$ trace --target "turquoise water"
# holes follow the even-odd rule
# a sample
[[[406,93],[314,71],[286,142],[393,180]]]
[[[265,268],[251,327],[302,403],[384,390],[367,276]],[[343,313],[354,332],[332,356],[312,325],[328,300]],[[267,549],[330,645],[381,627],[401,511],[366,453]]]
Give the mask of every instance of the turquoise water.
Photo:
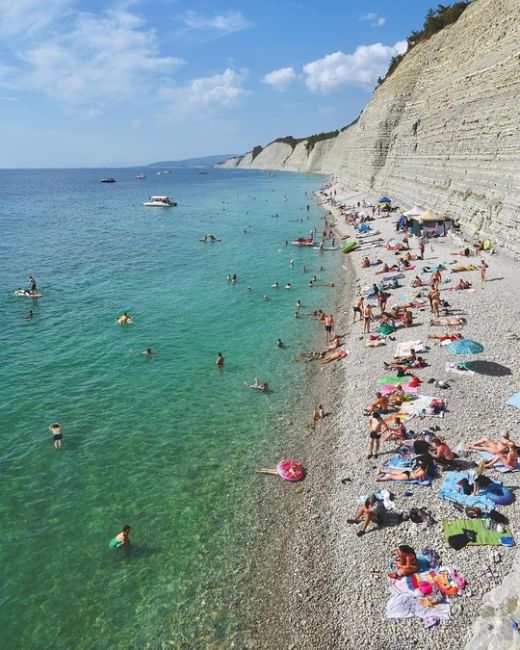
[[[332,280],[338,260],[335,254],[285,246],[285,240],[308,232],[321,218],[310,194],[320,181],[314,176],[214,170],[203,176],[195,170],[176,170],[138,182],[135,170],[54,170],[50,171],[1,171],[0,312],[2,369],[0,491],[1,538],[0,646],[4,648],[86,648],[203,647],[226,642],[240,632],[240,605],[232,601],[234,580],[248,570],[247,544],[255,525],[250,505],[258,482],[254,467],[275,464],[280,446],[278,420],[302,385],[303,367],[290,360],[320,334],[311,318],[293,318],[296,300],[301,299],[307,311],[332,304],[334,288],[307,288],[309,271],[324,266],[320,279]],[[109,551],[107,544],[126,522],[132,525],[132,553]],[[144,208],[141,203],[149,194],[173,194],[180,204],[174,209]],[[13,289],[27,285],[28,274],[34,274],[43,297],[38,300],[13,296]],[[61,450],[55,450],[47,426],[57,419],[65,434]],[[270,394],[245,389],[242,381],[256,377],[270,382]],[[135,318],[134,325],[119,328],[113,319],[125,309]],[[223,241],[211,244],[198,242],[202,232],[215,232]],[[292,291],[270,289],[273,281],[292,283]],[[118,180],[114,185],[99,184],[98,179],[109,174]],[[223,369],[214,365],[218,350],[226,357]],[[157,353],[149,359],[138,353],[150,345]],[[231,272],[239,277],[235,287],[225,280]],[[275,348],[278,336],[288,343],[286,349]],[[22,316],[30,307],[35,311],[33,321]]]

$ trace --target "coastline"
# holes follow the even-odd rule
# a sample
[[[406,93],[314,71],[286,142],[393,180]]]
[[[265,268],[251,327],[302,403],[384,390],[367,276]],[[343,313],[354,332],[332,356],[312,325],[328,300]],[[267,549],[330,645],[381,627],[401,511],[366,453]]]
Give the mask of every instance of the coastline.
[[[394,483],[384,485],[397,495],[397,510],[428,506],[439,523],[425,530],[408,521],[396,527],[369,528],[366,537],[356,538],[357,527],[345,523],[353,515],[357,498],[376,489],[373,479],[373,461],[366,460],[367,438],[363,408],[374,397],[376,377],[383,373],[382,361],[392,356],[395,344],[367,350],[360,339],[360,324],[351,325],[351,304],[356,282],[374,282],[372,272],[359,268],[360,252],[344,257],[349,270],[338,284],[336,295],[336,330],[347,332],[345,344],[350,353],[346,361],[319,367],[326,372],[310,371],[310,383],[300,401],[303,412],[309,414],[322,395],[325,408],[333,411],[308,438],[299,432],[297,417],[292,434],[285,440],[285,448],[304,462],[309,472],[302,485],[288,486],[281,482],[271,483],[259,504],[259,534],[256,541],[256,609],[248,648],[276,648],[282,638],[288,648],[341,650],[361,645],[376,650],[397,650],[404,641],[418,648],[472,647],[469,635],[485,595],[509,573],[515,556],[515,549],[500,547],[501,562],[493,566],[493,580],[483,570],[493,546],[472,547],[458,554],[450,548],[442,535],[441,520],[457,517],[451,503],[434,498],[443,477],[436,479],[430,489],[411,485],[411,497],[402,497],[407,487]],[[477,290],[473,293],[446,294],[450,301],[467,314],[466,336],[484,342],[486,359],[506,366],[511,374],[501,377],[481,375],[471,378],[445,374],[446,352],[433,344],[428,355],[429,368],[422,371],[423,381],[431,377],[449,380],[449,413],[439,424],[451,447],[489,433],[491,437],[506,429],[514,436],[520,422],[519,412],[504,403],[517,388],[520,376],[520,356],[512,344],[504,345],[520,315],[517,305],[505,319],[492,318],[515,292],[515,261],[498,254],[489,258],[489,281],[481,290],[476,273],[469,274]],[[461,596],[451,601],[453,619],[426,631],[416,620],[387,620],[383,614],[389,595],[386,584],[386,568],[390,551],[400,543],[437,549],[444,564],[455,564],[470,583]],[[425,260],[445,259],[458,246],[449,237],[429,245]],[[429,330],[429,313],[416,313],[419,324],[410,331],[398,330],[397,341],[425,337]],[[516,501],[506,508],[513,532],[520,529],[520,509]],[[394,219],[378,219],[376,226],[384,231],[385,240],[391,236]],[[491,477],[513,487],[516,475],[490,472]],[[335,214],[337,233],[351,232],[334,208],[324,205]],[[340,198],[348,203],[375,197],[353,193]],[[377,248],[373,254],[391,260],[386,248]],[[391,454],[389,443],[381,451],[382,461]],[[423,427],[437,423],[425,419]],[[352,480],[342,485],[344,477]]]

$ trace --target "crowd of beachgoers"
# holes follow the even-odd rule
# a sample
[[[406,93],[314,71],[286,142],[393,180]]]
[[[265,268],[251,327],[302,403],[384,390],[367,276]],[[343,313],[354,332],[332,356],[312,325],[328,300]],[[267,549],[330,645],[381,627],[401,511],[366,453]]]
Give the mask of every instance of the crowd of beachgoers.
[[[419,648],[464,647],[484,596],[512,569],[520,514],[514,497],[519,469],[516,434],[520,411],[506,403],[518,387],[519,368],[516,308],[507,304],[515,286],[515,263],[479,240],[464,240],[457,229],[454,236],[430,237],[428,229],[415,236],[397,205],[346,193],[332,183],[315,193],[325,212],[321,246],[329,249],[334,241],[343,259],[346,285],[340,285],[335,312],[319,310],[312,315],[324,329],[324,350],[302,353],[299,358],[320,366],[313,397],[308,434],[298,447],[301,492],[283,495],[286,516],[291,520],[291,540],[278,545],[282,609],[278,618],[271,616],[268,622],[273,635],[283,626],[292,626],[294,647],[364,647],[392,649],[410,643]],[[512,648],[520,639],[516,626],[518,612],[513,610],[497,624]],[[273,642],[264,625],[265,646]]]

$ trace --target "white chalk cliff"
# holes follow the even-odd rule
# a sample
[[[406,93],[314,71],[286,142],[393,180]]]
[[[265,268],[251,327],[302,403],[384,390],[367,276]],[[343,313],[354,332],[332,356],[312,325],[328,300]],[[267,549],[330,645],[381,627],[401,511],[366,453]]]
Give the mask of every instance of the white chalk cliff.
[[[221,166],[309,172],[336,173],[340,184],[349,189],[389,194],[399,205],[419,204],[458,219],[465,230],[480,237],[489,237],[505,252],[520,257],[520,8],[518,0],[475,0],[455,23],[409,51],[393,73],[378,87],[357,121],[333,138],[320,141],[310,148],[305,140],[293,146],[276,141],[266,146],[255,156],[251,153],[227,161]]]

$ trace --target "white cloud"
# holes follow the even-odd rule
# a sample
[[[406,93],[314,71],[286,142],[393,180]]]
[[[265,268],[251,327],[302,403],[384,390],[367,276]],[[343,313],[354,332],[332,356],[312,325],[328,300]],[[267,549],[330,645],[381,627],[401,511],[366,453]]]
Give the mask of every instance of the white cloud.
[[[114,102],[144,93],[159,75],[169,73],[184,62],[177,57],[160,57],[155,29],[145,29],[144,20],[126,11],[107,10],[101,17],[86,13],[77,14],[67,30],[61,33],[55,33],[35,45],[27,44],[18,51],[18,58],[26,64],[18,80],[19,88],[40,90],[71,107],[86,108],[93,114],[100,113],[108,101]]]
[[[385,24],[386,20],[385,18],[380,16],[373,12],[367,14],[360,17],[358,21],[364,21],[369,22],[371,27],[381,27]]]
[[[13,38],[20,35],[25,38],[33,36],[52,24],[59,18],[67,15],[70,9],[70,0],[35,0],[0,0],[0,37],[6,39]]]
[[[194,10],[187,10],[180,18],[188,29],[197,30],[201,30],[216,31],[223,35],[239,31],[252,27],[252,23],[245,19],[240,12],[232,11],[223,12],[212,17],[208,17]]]
[[[392,57],[405,52],[407,48],[407,41],[400,41],[392,46],[386,46],[379,43],[360,46],[351,54],[340,52],[333,53],[302,66],[305,77],[305,83],[312,92],[326,94],[331,92],[341,87],[350,85],[371,88],[379,76],[384,76],[387,70],[389,62]]]
[[[292,67],[285,67],[278,69],[274,70],[264,76],[262,80],[263,82],[272,86],[279,90],[284,90],[295,80],[297,75]]]
[[[230,108],[238,104],[248,93],[243,87],[245,72],[240,72],[227,68],[223,73],[194,79],[182,86],[174,86],[159,89],[158,99],[165,105],[162,114],[163,119],[172,119],[176,121],[188,118],[196,121],[217,113],[223,108]]]

